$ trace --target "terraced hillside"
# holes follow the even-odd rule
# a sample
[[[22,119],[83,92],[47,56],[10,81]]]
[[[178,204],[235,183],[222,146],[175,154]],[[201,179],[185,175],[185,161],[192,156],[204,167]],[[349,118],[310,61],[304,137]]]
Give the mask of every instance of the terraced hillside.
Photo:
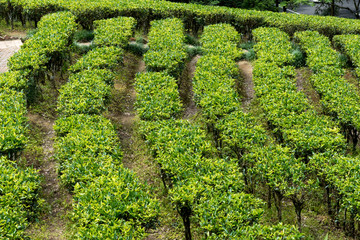
[[[1,120],[0,137],[1,176],[0,189],[0,239],[307,239],[357,239],[360,234],[359,115],[359,97],[358,66],[360,54],[360,26],[357,21],[330,17],[316,17],[145,0],[141,1],[110,0],[106,1],[11,1],[0,1],[0,9],[5,23],[31,25],[37,28],[25,41],[21,49],[10,58],[8,64],[9,71],[0,75]]]

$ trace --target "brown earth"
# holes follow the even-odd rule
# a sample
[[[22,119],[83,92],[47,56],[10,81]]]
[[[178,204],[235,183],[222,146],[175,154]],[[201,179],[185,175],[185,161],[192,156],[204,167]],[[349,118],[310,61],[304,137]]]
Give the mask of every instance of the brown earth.
[[[253,68],[250,62],[246,61],[240,61],[237,63],[240,71],[241,77],[242,75],[242,80],[240,86],[240,94],[243,96],[242,101],[243,106],[246,111],[250,108],[250,104],[251,102],[255,97],[254,84],[252,78],[252,74]]]
[[[200,59],[200,55],[196,55],[195,57],[190,60],[192,61],[187,62],[179,81],[180,84],[179,89],[179,93],[184,107],[183,118],[184,119],[190,119],[196,116],[199,111],[194,101],[194,94],[192,84],[192,80],[195,74],[197,61]]]
[[[319,95],[316,91],[312,86],[310,79],[312,72],[309,68],[303,67],[304,68],[296,69],[296,82],[297,90],[299,91],[303,91],[307,97],[311,105],[314,106],[315,110],[320,113],[322,112],[322,108]]]
[[[167,194],[162,185],[159,168],[149,152],[146,144],[138,132],[138,126],[139,122],[134,105],[136,98],[136,93],[134,89],[135,77],[136,73],[145,71],[146,67],[144,62],[141,58],[127,52],[124,58],[124,66],[119,68],[113,91],[108,113],[106,115],[117,127],[121,146],[124,154],[122,161],[123,165],[135,172],[136,176],[143,182],[147,183],[150,187],[152,196],[160,200],[160,210],[161,212],[159,221],[160,225],[155,229],[148,230],[149,235],[146,240],[163,239],[182,239],[182,234],[175,226],[179,225],[179,220],[177,214],[169,201]]]
[[[27,234],[33,238],[37,239],[58,240],[66,239],[66,229],[68,222],[67,218],[65,218],[66,213],[70,210],[71,206],[72,196],[66,189],[61,186],[57,172],[58,164],[54,158],[54,142],[55,134],[53,129],[54,121],[35,113],[29,113],[28,118],[31,126],[36,126],[37,129],[40,129],[43,141],[42,145],[43,153],[43,157],[39,163],[35,165],[43,179],[41,197],[45,200],[44,211],[40,217],[40,222],[32,224],[27,230]],[[29,162],[33,160],[30,158]]]

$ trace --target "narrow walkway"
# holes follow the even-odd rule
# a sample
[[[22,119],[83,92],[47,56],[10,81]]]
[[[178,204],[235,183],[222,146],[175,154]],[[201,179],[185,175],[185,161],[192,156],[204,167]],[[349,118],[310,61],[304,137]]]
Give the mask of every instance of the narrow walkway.
[[[22,44],[22,41],[20,40],[11,40],[7,41],[0,41],[0,73],[2,73],[8,71],[7,64],[8,60],[13,54],[19,50]]]
[[[29,112],[28,115],[30,125],[36,126],[41,132],[43,142],[41,146],[43,153],[43,157],[39,165],[37,168],[44,179],[42,187],[42,198],[45,200],[44,205],[44,212],[39,218],[39,223],[33,223],[27,230],[28,236],[35,239],[58,240],[64,240],[66,239],[68,219],[65,217],[71,207],[72,196],[61,184],[59,180],[57,171],[58,167],[58,163],[54,158],[54,143],[55,133],[53,129],[54,121],[44,117],[39,114]]]
[[[197,115],[199,111],[194,101],[194,97],[193,86],[192,81],[194,77],[196,69],[196,65],[201,56],[197,55],[194,57],[187,63],[182,75],[180,78],[180,85],[179,90],[180,96],[184,105],[184,108],[183,119],[190,119]]]
[[[240,87],[241,95],[243,96],[242,101],[244,109],[247,110],[250,108],[251,101],[255,98],[254,84],[252,78],[252,74],[253,68],[250,62],[246,61],[240,61],[237,63],[240,71],[240,73],[243,79]]]

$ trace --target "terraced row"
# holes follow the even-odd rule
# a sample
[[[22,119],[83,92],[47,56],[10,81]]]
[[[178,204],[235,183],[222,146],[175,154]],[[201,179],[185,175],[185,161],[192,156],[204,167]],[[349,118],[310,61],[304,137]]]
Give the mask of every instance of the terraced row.
[[[0,98],[1,102],[0,111],[0,203],[0,238],[5,239],[23,239],[24,230],[28,225],[28,220],[33,220],[42,201],[39,197],[39,193],[41,188],[41,181],[40,176],[37,171],[30,167],[24,169],[20,168],[7,157],[15,159],[26,146],[28,139],[27,121],[26,114],[27,113],[26,106],[33,91],[36,86],[38,76],[49,70],[49,66],[51,63],[51,58],[56,55],[67,51],[67,44],[76,27],[74,17],[71,13],[59,12],[42,18],[39,24],[39,29],[32,39],[25,44],[18,53],[11,57],[9,63],[10,71],[0,75]],[[49,40],[52,35],[58,36],[49,46]],[[62,19],[61,24],[57,19]]]
[[[100,115],[105,111],[110,94],[110,90],[113,85],[114,75],[111,70],[121,63],[123,50],[117,47],[124,47],[132,34],[135,23],[134,18],[117,18],[96,22],[95,38],[94,42],[99,43],[98,47],[91,51],[70,68],[71,74],[68,83],[61,88],[57,109],[60,115],[54,127],[57,135],[55,156],[60,164],[59,172],[62,181],[73,193],[74,200],[71,220],[74,222],[73,233],[73,239],[107,239],[130,238],[141,239],[146,236],[145,229],[156,223],[159,212],[159,205],[157,200],[150,197],[149,188],[140,182],[133,172],[121,166],[122,153],[118,141],[116,130],[109,120]]]

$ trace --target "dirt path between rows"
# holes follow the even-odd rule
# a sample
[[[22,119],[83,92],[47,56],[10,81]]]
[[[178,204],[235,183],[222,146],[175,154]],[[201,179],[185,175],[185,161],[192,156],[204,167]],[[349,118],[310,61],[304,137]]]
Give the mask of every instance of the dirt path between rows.
[[[147,145],[140,135],[138,129],[139,120],[136,114],[136,109],[133,107],[136,100],[136,93],[134,87],[136,73],[144,72],[146,67],[142,58],[126,52],[124,59],[124,65],[118,69],[108,113],[106,115],[113,123],[117,127],[120,144],[122,148],[123,154],[122,162],[125,167],[131,169],[141,181],[148,184],[151,188],[151,195],[160,200],[160,210],[161,212],[159,221],[160,225],[155,229],[148,230],[149,235],[146,240],[168,239],[170,240],[181,239],[175,226],[179,224],[179,220],[177,215],[169,201],[166,193],[164,192],[161,180],[159,167],[150,154]]]
[[[184,109],[183,115],[183,119],[190,119],[196,116],[199,111],[194,101],[194,95],[192,81],[193,78],[196,70],[196,65],[201,56],[197,55],[190,60],[186,65],[181,76],[180,75],[179,86],[179,91],[180,97],[182,101]]]
[[[250,107],[251,102],[255,97],[255,93],[253,79],[252,81],[253,68],[250,62],[246,61],[239,61],[237,64],[240,71],[240,73],[242,77],[242,81],[240,85],[240,93],[242,97],[242,102],[244,110],[248,110]]]
[[[54,142],[55,134],[53,129],[54,121],[46,118],[38,114],[33,113],[29,113],[28,116],[30,124],[40,129],[43,140],[42,148],[43,150],[43,158],[36,167],[43,178],[42,191],[41,197],[45,200],[44,208],[45,212],[40,217],[40,222],[37,224],[35,223],[31,225],[27,232],[30,236],[37,239],[58,240],[63,240],[67,238],[65,236],[68,219],[64,217],[71,207],[72,197],[68,191],[61,186],[57,172],[58,164],[53,157],[54,155]]]
[[[311,105],[314,106],[315,110],[320,113],[322,112],[322,108],[319,95],[316,91],[312,86],[309,77],[310,79],[311,74],[312,74],[310,69],[306,68],[299,68],[301,69],[296,69],[296,82],[297,90],[299,91],[303,91],[307,97]]]

